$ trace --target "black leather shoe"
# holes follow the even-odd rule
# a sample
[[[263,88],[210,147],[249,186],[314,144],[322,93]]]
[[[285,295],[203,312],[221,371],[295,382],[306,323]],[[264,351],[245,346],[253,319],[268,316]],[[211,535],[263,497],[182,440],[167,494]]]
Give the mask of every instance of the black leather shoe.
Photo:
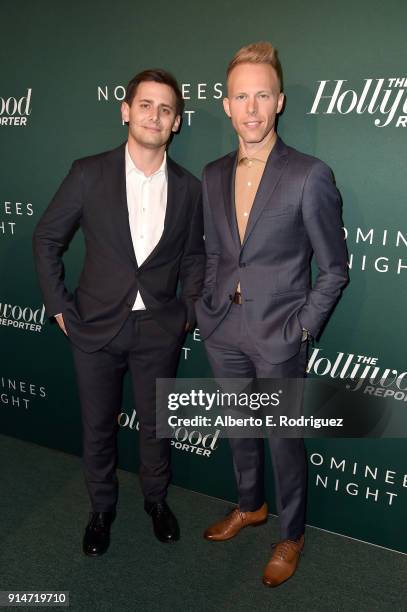
[[[86,528],[83,540],[83,551],[86,555],[94,557],[104,554],[108,549],[110,542],[110,527],[115,517],[115,512],[91,512],[89,516],[89,522]]]
[[[165,501],[156,503],[145,501],[144,506],[145,510],[152,518],[153,526],[155,535],[160,542],[170,543],[179,540],[180,536],[180,532],[177,520]]]

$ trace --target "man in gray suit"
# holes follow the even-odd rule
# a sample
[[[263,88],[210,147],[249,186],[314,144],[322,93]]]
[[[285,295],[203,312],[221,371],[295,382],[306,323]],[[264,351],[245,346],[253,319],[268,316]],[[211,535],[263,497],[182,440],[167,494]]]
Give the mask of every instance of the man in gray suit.
[[[239,50],[228,66],[227,75],[228,94],[223,106],[239,138],[239,150],[207,165],[203,175],[205,234],[207,265],[204,289],[197,308],[198,322],[215,378],[303,378],[306,370],[308,339],[319,335],[348,280],[346,247],[342,230],[340,197],[334,183],[331,170],[321,161],[285,145],[275,131],[276,117],[283,109],[282,72],[277,53],[270,43],[255,43]],[[269,442],[272,457],[281,537],[263,574],[263,582],[268,586],[277,586],[295,573],[304,542],[306,498],[307,460],[303,439],[271,436]],[[207,529],[203,537],[213,542],[233,538],[244,526],[261,524],[267,520],[268,510],[264,498],[264,463],[262,438],[230,439],[240,504],[225,518]],[[314,253],[319,274],[312,287],[310,264]]]

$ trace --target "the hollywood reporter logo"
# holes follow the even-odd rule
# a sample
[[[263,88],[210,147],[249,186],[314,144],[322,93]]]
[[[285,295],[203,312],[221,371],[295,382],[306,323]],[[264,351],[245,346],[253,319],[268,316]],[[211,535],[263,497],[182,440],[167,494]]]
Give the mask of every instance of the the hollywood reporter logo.
[[[386,127],[394,123],[396,127],[407,127],[407,77],[391,78],[364,79],[364,85],[357,89],[351,89],[347,87],[348,80],[324,80],[318,81],[319,85],[311,109],[307,114],[318,114],[331,115],[335,114],[346,115],[353,113],[359,114],[382,115],[374,120],[374,126],[379,127]]]
[[[217,430],[213,433],[209,433],[204,435],[198,430],[189,430],[184,426],[174,429],[174,434],[171,440],[171,444],[175,449],[205,457],[210,457],[213,451],[217,450],[220,430]],[[121,427],[139,431],[139,422],[137,418],[136,410],[133,409],[131,416],[125,412],[120,413],[118,417],[118,423]]]
[[[29,306],[23,306],[6,303],[0,303],[0,325],[7,327],[12,327],[17,329],[21,329],[26,331],[41,332],[45,322],[45,306],[43,305],[35,310]]]
[[[407,402],[407,371],[400,372],[396,369],[380,368],[377,357],[338,352],[335,359],[330,359],[325,356],[322,348],[314,348],[308,361],[307,372],[320,376],[346,380],[348,389],[353,392],[360,391],[366,395]]]
[[[9,97],[4,97],[0,96],[0,126],[27,126],[29,117],[31,113],[31,103],[32,89],[28,87],[27,93],[19,98],[11,96]]]

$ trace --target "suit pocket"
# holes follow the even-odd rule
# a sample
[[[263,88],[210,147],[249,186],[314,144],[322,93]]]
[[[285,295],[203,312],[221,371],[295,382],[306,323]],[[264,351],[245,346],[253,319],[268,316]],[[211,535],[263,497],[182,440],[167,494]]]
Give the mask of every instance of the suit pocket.
[[[283,290],[285,289],[283,289],[270,292],[271,297],[278,296],[283,296],[287,295],[298,296],[302,296],[306,297],[308,290],[307,286],[303,288],[289,289]]]
[[[261,216],[267,219],[267,218],[281,216],[289,215],[293,216],[295,213],[295,208],[291,205],[282,205],[264,209]]]

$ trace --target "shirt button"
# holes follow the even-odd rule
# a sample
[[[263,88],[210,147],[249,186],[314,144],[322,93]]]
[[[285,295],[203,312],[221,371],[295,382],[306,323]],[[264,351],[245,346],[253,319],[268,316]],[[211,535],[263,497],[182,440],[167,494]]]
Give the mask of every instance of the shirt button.
[[[246,217],[248,216],[248,213],[246,212],[243,213],[245,218]]]
[[[249,185],[247,186],[251,186],[252,184],[253,183],[249,181],[247,184]]]

